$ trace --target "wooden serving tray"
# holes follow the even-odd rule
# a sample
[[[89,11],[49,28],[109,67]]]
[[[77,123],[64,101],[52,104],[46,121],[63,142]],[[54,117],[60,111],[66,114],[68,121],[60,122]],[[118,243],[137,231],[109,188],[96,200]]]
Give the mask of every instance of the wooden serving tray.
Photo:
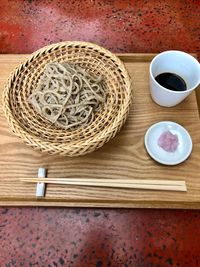
[[[75,158],[60,157],[43,154],[34,150],[26,145],[12,133],[8,126],[2,110],[2,102],[0,108],[0,205],[37,206],[65,206],[88,207],[108,207],[112,208],[116,207],[163,208],[200,208],[200,125],[197,100],[194,92],[184,102],[173,108],[164,108],[155,104],[150,97],[148,76],[149,64],[155,54],[122,54],[118,55],[125,64],[133,81],[133,100],[130,113],[127,121],[120,132],[115,138],[98,150],[88,155]],[[48,177],[58,177],[130,178],[159,179],[186,180],[188,191],[184,192],[150,191],[145,190],[100,188],[79,186],[80,187],[47,184],[46,194],[45,198],[39,199],[35,198],[36,188],[36,184],[30,184],[19,182],[19,177],[37,177],[37,171],[39,167],[44,167],[48,168]],[[144,135],[149,126],[156,122],[166,120],[174,121],[184,126],[190,133],[193,140],[193,151],[188,160],[181,164],[176,166],[164,166],[152,160],[147,153],[144,147]],[[29,55],[0,55],[0,87],[1,93],[10,72]]]

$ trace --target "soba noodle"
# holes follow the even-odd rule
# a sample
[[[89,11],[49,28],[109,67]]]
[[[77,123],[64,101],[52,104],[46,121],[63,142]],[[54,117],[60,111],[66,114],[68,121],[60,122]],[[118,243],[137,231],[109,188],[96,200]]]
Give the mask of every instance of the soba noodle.
[[[106,89],[103,82],[102,77],[98,77],[85,71],[83,68],[75,64],[53,62],[55,63],[50,63],[45,66],[44,72],[41,77],[38,85],[35,91],[29,96],[28,100],[33,106],[35,110],[52,123],[59,127],[66,129],[73,130],[79,127],[82,127],[90,123],[94,120],[94,114],[101,109],[106,100]]]

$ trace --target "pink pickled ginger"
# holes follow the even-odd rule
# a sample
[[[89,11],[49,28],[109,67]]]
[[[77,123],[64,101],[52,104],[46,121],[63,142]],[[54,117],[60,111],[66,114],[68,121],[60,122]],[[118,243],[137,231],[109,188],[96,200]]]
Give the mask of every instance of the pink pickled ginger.
[[[175,152],[179,144],[179,142],[177,134],[172,134],[169,130],[164,132],[160,135],[160,136],[157,143],[158,143],[158,145],[166,151],[169,152]]]

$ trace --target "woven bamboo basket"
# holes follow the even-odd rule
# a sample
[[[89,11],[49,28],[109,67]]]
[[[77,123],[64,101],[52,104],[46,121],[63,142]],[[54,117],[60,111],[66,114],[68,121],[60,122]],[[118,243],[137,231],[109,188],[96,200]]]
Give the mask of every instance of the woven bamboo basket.
[[[89,153],[101,147],[112,138],[113,138],[120,129],[127,118],[131,101],[131,82],[128,73],[123,64],[116,56],[107,50],[95,44],[86,42],[73,41],[71,42],[63,42],[47,46],[35,52],[23,63],[18,66],[11,74],[5,87],[3,94],[3,108],[10,127],[16,135],[20,137],[24,142],[32,147],[51,154],[66,156],[77,156]],[[105,104],[101,111],[97,112],[93,122],[84,128],[79,128],[72,131],[65,130],[55,126],[38,114],[28,102],[27,99],[32,92],[36,87],[46,64],[54,61],[61,62],[71,62],[76,63],[91,73],[103,76],[108,92],[107,99]]]

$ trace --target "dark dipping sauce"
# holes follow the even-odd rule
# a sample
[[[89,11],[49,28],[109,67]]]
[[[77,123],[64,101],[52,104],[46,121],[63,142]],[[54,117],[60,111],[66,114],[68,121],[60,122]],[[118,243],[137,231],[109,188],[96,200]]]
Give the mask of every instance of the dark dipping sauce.
[[[167,73],[162,73],[155,77],[155,80],[162,86],[170,90],[175,91],[183,91],[187,90],[187,86],[186,83],[183,78],[176,74],[170,73],[165,72]]]

